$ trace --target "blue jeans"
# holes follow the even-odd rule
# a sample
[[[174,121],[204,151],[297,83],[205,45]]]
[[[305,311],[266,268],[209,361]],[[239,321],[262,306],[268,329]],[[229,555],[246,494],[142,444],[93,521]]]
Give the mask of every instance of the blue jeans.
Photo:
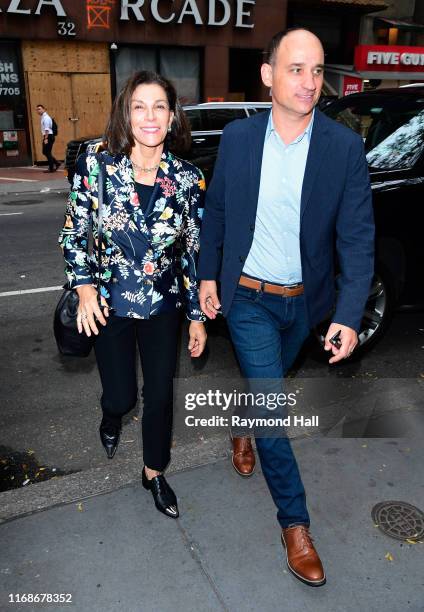
[[[279,296],[238,286],[227,319],[228,326],[243,376],[250,379],[258,379],[263,378],[281,380],[294,361],[304,341],[309,334],[305,309],[304,296],[290,297]],[[288,437],[264,438],[256,437],[256,444],[264,476],[278,510],[277,519],[283,528],[293,524],[305,524],[309,526],[309,516],[306,505],[306,495],[295,458]]]

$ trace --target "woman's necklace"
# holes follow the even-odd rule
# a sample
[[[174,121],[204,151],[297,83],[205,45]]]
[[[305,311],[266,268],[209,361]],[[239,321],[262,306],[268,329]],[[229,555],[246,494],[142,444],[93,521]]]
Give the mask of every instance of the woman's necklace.
[[[158,169],[159,168],[159,164],[155,165],[154,166],[149,168],[145,168],[137,164],[131,159],[130,160],[131,162],[133,167],[136,171],[145,172],[147,173],[152,172]]]

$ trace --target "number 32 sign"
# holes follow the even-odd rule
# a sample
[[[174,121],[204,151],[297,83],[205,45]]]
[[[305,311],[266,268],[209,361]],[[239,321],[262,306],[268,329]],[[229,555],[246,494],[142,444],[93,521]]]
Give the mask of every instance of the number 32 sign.
[[[75,36],[76,34],[75,27],[75,23],[71,21],[58,21],[57,23],[58,27],[57,31],[58,35],[63,36]]]

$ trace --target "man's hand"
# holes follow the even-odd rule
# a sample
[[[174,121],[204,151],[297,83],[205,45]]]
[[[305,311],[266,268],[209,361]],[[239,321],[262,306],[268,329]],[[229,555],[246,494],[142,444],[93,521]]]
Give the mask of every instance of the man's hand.
[[[215,319],[221,306],[217,293],[217,286],[216,281],[203,280],[200,282],[199,297],[200,305],[201,309],[209,319]]]
[[[324,349],[327,351],[331,350],[333,355],[329,360],[329,363],[335,363],[350,356],[359,341],[355,330],[349,327],[336,323],[331,323],[327,332],[325,339]],[[339,331],[341,332],[339,338],[341,342],[340,349],[330,343],[329,339]]]
[[[189,341],[188,348],[191,358],[198,357],[202,354],[206,344],[207,336],[205,328],[203,322],[191,321],[189,328]]]

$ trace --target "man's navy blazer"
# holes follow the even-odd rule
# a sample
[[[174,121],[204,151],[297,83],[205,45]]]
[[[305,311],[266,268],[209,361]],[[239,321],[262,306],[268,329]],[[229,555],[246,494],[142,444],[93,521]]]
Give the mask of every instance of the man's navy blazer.
[[[374,266],[374,225],[370,181],[362,138],[348,128],[330,119],[316,108],[304,177],[301,199],[300,245],[302,272],[308,321],[311,328],[331,314],[332,321],[358,330],[372,279]],[[259,191],[264,140],[270,110],[249,118],[232,122],[224,129],[212,180],[208,189],[200,239],[200,251],[197,274],[199,280],[219,280],[221,284],[221,303],[224,316],[228,314],[242,270],[253,240]],[[335,288],[335,251],[337,251],[340,274],[337,281],[337,300]]]

